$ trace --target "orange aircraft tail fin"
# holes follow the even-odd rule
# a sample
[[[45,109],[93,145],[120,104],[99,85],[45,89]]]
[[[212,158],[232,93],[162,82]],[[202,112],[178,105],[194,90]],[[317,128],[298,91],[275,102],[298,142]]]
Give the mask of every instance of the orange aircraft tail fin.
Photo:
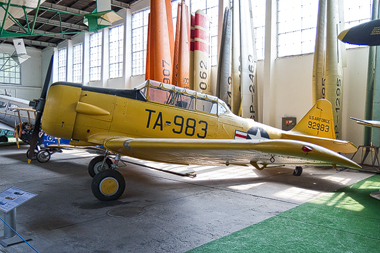
[[[170,0],[151,0],[151,9],[148,27],[148,40],[146,74],[146,78],[169,84],[172,83],[172,64],[174,52],[174,44],[173,25],[172,20]]]

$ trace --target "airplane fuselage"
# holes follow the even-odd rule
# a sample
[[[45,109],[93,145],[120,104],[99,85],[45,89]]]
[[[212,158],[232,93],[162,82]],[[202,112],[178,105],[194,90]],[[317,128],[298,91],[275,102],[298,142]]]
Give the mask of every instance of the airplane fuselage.
[[[125,187],[123,176],[118,172],[109,168],[117,165],[121,155],[154,161],[177,164],[238,165],[251,165],[260,170],[270,165],[280,165],[289,164],[294,165],[317,164],[321,166],[341,165],[356,168],[361,168],[356,163],[336,153],[356,149],[352,144],[326,137],[333,135],[331,102],[319,100],[295,128],[299,131],[288,132],[258,123],[253,120],[239,117],[233,114],[224,102],[216,97],[167,84],[149,80],[132,90],[111,89],[90,87],[71,83],[55,83],[50,87],[42,116],[42,129],[49,135],[72,140],[72,145],[102,145],[109,151],[116,154],[114,163],[108,158],[109,152],[104,156],[95,157],[88,166],[90,175],[94,176],[91,189],[99,200],[113,200],[120,197]],[[302,167],[296,167],[294,174],[299,176],[302,172]]]
[[[153,81],[149,81],[145,86],[132,90],[120,90],[88,87],[70,83],[56,83],[51,86],[47,99],[49,106],[45,108],[42,124],[44,131],[53,136],[72,139],[83,142],[88,142],[92,135],[111,133],[115,136],[127,136],[133,138],[197,138],[201,139],[268,138],[281,138],[282,131],[256,122],[252,120],[239,117],[231,112],[224,102],[215,97],[176,87],[170,85],[160,86]],[[66,108],[63,110],[56,110],[59,108]]]

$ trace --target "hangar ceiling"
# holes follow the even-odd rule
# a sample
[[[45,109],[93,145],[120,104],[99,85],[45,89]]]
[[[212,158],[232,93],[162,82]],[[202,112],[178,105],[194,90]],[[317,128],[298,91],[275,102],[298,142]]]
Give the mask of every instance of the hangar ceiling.
[[[2,21],[5,17],[0,17],[2,27],[0,29],[8,32],[21,33],[34,27],[32,36],[23,36],[25,45],[32,46],[36,48],[42,49],[46,47],[54,47],[61,42],[67,39],[69,39],[77,33],[85,31],[88,31],[88,27],[83,23],[83,15],[90,14],[96,7],[96,0],[44,0],[40,5],[39,10],[33,9],[27,13],[22,10],[23,14],[19,17],[7,27]],[[111,9],[116,12],[123,8],[129,8],[129,5],[139,0],[111,0]],[[8,1],[12,4],[19,1],[5,0],[0,0],[4,4],[0,6],[5,16]],[[13,43],[13,37],[0,37],[0,43]],[[33,25],[35,19],[35,25]]]

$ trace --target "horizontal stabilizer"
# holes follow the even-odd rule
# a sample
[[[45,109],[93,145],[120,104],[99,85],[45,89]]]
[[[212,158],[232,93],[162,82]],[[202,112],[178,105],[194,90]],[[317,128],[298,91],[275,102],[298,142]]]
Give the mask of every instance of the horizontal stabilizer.
[[[380,128],[380,121],[372,120],[363,120],[352,117],[349,118],[356,121],[356,123],[366,126],[371,127],[373,127]]]
[[[282,138],[285,139],[289,139],[302,141],[309,142],[319,145],[332,150],[336,152],[345,153],[353,153],[357,151],[357,147],[352,143],[351,142],[342,140],[325,138],[318,137],[307,135],[301,135],[292,131],[289,131],[282,134]]]

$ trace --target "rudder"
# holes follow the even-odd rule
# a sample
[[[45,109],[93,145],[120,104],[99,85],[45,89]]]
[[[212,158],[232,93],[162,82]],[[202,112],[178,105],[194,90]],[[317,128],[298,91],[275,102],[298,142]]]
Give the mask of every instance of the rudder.
[[[319,99],[313,107],[309,111],[301,120],[290,132],[295,132],[308,135],[321,137],[326,138],[335,139],[334,123],[333,116],[332,105],[328,100],[324,99]]]

